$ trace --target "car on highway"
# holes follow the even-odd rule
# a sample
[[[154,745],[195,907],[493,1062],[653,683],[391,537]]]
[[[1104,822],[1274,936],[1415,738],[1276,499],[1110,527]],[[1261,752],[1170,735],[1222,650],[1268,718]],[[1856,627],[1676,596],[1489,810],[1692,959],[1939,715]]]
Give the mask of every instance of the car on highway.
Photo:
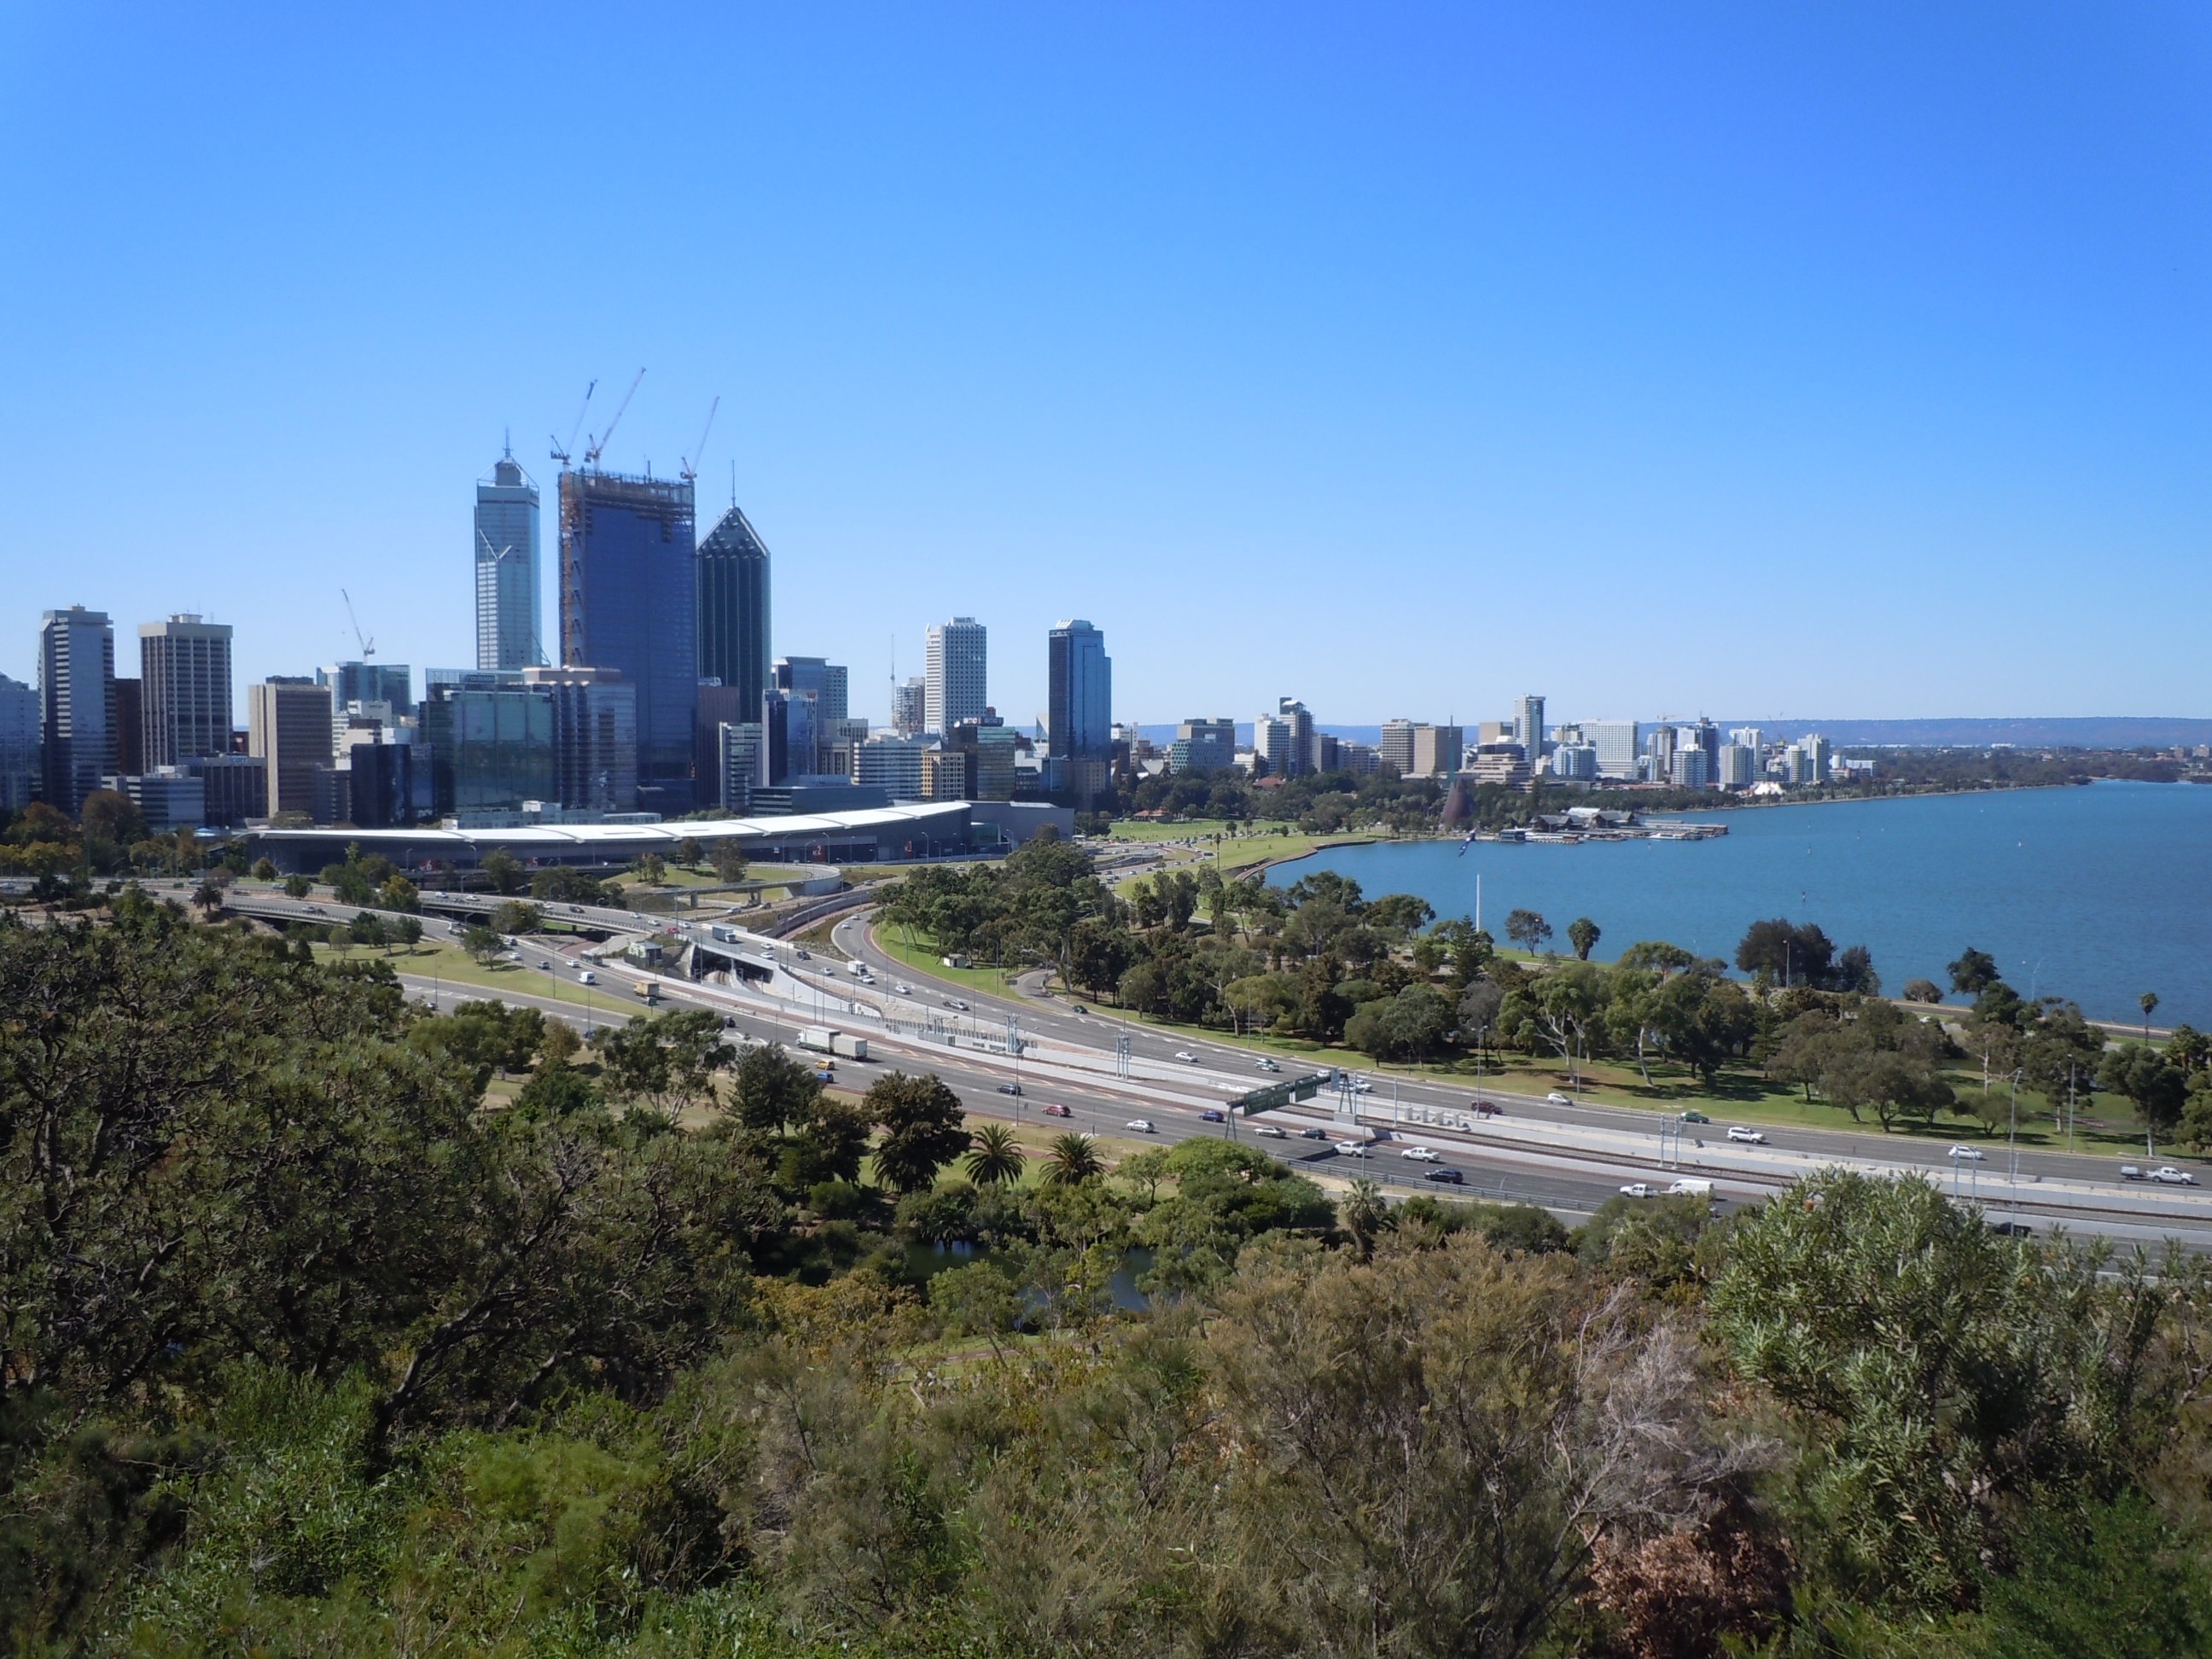
[[[2193,1186],[2197,1184],[2194,1175],[2170,1165],[2166,1165],[2150,1170],[2148,1178],[2154,1182]]]
[[[1567,1096],[1556,1091],[1548,1092],[1546,1097],[1547,1103],[1560,1106],[1571,1106],[1575,1103]]]
[[[1224,1122],[1227,1121],[1225,1113],[1217,1109],[1206,1109],[1200,1113],[1200,1121],[1210,1122]]]
[[[1334,1143],[1334,1150],[1340,1156],[1358,1158],[1365,1158],[1370,1155],[1369,1144],[1364,1140],[1351,1139]]]
[[[1370,1080],[1364,1077],[1352,1077],[1348,1085],[1352,1092],[1362,1094],[1371,1092],[1373,1085]]]
[[[1261,1058],[1255,1062],[1256,1069],[1273,1073],[1280,1072],[1281,1068],[1279,1065],[1271,1059]]]
[[[2023,1223],[2010,1219],[2000,1219],[1987,1223],[1990,1232],[2002,1237],[2025,1237],[2032,1236],[2033,1229]]]
[[[1703,1113],[1693,1110],[1688,1110],[1681,1114],[1681,1121],[1686,1124],[1693,1124],[1706,1125],[1711,1122],[1711,1118]]]
[[[537,965],[539,969],[544,971],[550,971],[552,963],[548,960],[541,959]]]
[[[1423,1177],[1425,1181],[1444,1184],[1464,1185],[1464,1174],[1458,1169],[1448,1166],[1443,1166],[1427,1171]]]
[[[1472,1109],[1477,1116],[1485,1117],[1504,1115],[1504,1109],[1495,1103],[1482,1099],[1477,1099],[1473,1102]]]
[[[969,1006],[963,1000],[951,998],[944,999],[944,1006],[957,1011],[963,1012],[969,1012]]]
[[[1432,1148],[1419,1146],[1413,1146],[1402,1149],[1400,1153],[1401,1158],[1417,1161],[1432,1163],[1439,1161],[1439,1156]]]
[[[1983,1162],[1986,1155],[1980,1149],[1954,1144],[1948,1148],[1946,1156],[1953,1161]]]
[[[586,985],[593,985],[597,983],[595,974],[590,970],[583,970],[579,973],[579,982]]]
[[[909,996],[913,994],[912,987],[902,981],[895,981],[892,988],[895,994],[903,996]]]
[[[1743,1126],[1731,1126],[1726,1133],[1726,1139],[1733,1143],[1753,1145],[1764,1145],[1766,1138],[1763,1133]]]
[[[803,947],[795,947],[794,955],[797,959],[803,960],[811,960],[811,953]]]
[[[1127,1121],[1124,1127],[1132,1132],[1146,1134],[1156,1133],[1156,1126],[1148,1119],[1139,1118]]]
[[[1328,1130],[1316,1127],[1309,1127],[1299,1131],[1300,1138],[1319,1140],[1326,1140],[1329,1139]]]
[[[1066,1118],[1072,1117],[1072,1109],[1062,1103],[1046,1104],[1042,1109],[1044,1115],[1055,1117]]]
[[[570,914],[580,915],[584,914],[583,906],[576,904],[571,904],[568,908]]]
[[[1618,1189],[1620,1195],[1638,1200],[1648,1199],[1658,1195],[1656,1188],[1646,1182],[1638,1182],[1622,1185]]]
[[[1001,1095],[1020,1097],[1023,1092],[1021,1086],[1014,1083],[1003,1083],[996,1086],[996,1092]]]
[[[1194,1064],[1199,1063],[1198,1056],[1189,1051],[1179,1050],[1175,1052],[1174,1058],[1178,1061]]]
[[[1273,1125],[1262,1124],[1255,1127],[1255,1133],[1258,1135],[1267,1138],[1281,1139],[1287,1138],[1288,1132],[1280,1127]]]

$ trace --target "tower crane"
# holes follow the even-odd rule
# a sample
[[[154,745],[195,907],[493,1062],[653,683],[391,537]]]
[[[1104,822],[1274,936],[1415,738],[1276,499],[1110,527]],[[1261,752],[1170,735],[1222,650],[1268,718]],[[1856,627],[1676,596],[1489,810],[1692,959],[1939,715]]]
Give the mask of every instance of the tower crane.
[[[646,372],[645,368],[641,368],[604,432],[597,437],[585,454],[586,467],[596,467],[599,458],[634,395]]]
[[[696,480],[697,474],[697,463],[702,457],[704,446],[719,408],[719,394],[713,400],[699,440],[689,459],[681,458],[680,477],[687,483]]]
[[[587,389],[568,440],[565,443],[556,435],[552,440],[551,458],[566,466],[569,460],[576,434],[580,431],[592,397],[596,386],[596,378],[587,383]]]
[[[349,594],[342,586],[341,594],[345,605],[349,623],[355,633],[362,659],[365,663],[374,657],[374,641],[363,636],[349,599]]]

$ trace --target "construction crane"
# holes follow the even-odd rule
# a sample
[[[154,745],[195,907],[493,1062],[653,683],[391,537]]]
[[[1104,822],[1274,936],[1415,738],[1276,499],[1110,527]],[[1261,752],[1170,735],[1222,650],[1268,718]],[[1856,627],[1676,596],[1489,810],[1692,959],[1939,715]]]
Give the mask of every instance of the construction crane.
[[[363,636],[349,599],[349,594],[342,587],[342,599],[344,602],[349,623],[355,633],[362,660],[366,662],[374,657],[374,641]]]
[[[700,439],[689,459],[679,457],[681,463],[680,477],[687,483],[696,480],[697,474],[697,461],[702,458],[704,446],[719,408],[719,394],[713,400]]]
[[[583,420],[596,386],[596,378],[587,383],[587,389],[568,438],[565,443],[556,436],[552,438],[551,459],[559,462],[565,467],[568,463],[575,436],[581,428]]]
[[[643,378],[647,369],[641,368],[604,433],[597,437],[585,454],[585,466],[596,467],[599,458]]]

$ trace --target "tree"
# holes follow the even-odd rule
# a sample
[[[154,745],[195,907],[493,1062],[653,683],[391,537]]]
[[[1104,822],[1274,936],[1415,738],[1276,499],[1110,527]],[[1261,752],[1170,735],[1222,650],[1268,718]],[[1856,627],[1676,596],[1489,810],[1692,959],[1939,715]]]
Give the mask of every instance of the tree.
[[[342,957],[350,952],[356,942],[351,929],[344,925],[334,925],[327,931],[327,942],[332,951]]]
[[[714,1075],[729,1066],[732,1054],[723,1041],[720,1018],[702,1009],[632,1019],[627,1025],[604,1027],[595,1039],[607,1093],[617,1101],[647,1106],[670,1115],[714,1101]]]
[[[553,1019],[544,1022],[538,1051],[541,1065],[552,1067],[567,1066],[582,1048],[582,1040],[573,1026],[562,1020]]]
[[[1472,980],[1465,988],[1457,1007],[1457,1021],[1462,1040],[1486,1049],[1504,1000],[1504,990],[1494,981],[1484,975]]]
[[[644,883],[657,886],[665,884],[666,871],[665,861],[658,854],[647,854],[639,860],[638,868]]]
[[[746,876],[746,866],[742,847],[736,836],[726,836],[715,838],[709,850],[709,857],[716,878],[725,884],[734,885],[743,882]]]
[[[909,1076],[895,1071],[874,1082],[865,1097],[864,1109],[884,1130],[874,1156],[879,1176],[901,1192],[918,1191],[933,1184],[939,1170],[957,1158],[970,1145],[959,1097],[936,1076]]]
[[[2158,995],[2152,992],[2145,992],[2139,996],[2138,1002],[2144,1017],[2144,1040],[2147,1044],[2150,1040],[2150,1019],[2160,1000]]]
[[[703,851],[701,842],[695,837],[687,836],[679,842],[678,848],[678,858],[683,865],[695,866],[700,864],[703,856]]]
[[[505,947],[501,935],[492,928],[479,923],[470,925],[462,933],[460,942],[465,951],[481,964],[487,966],[498,957]]]
[[[2144,1044],[2126,1043],[2105,1054],[2098,1073],[2098,1086],[2126,1097],[2134,1106],[2139,1121],[2152,1134],[2167,1137],[2179,1121],[2188,1097],[2188,1076],[2178,1067],[2169,1065],[2157,1051]]]
[[[277,872],[272,861],[264,856],[255,861],[252,870],[254,878],[264,882],[272,882],[276,878]]]
[[[1832,984],[1835,947],[1820,928],[1812,924],[1795,925],[1784,917],[1752,923],[1736,950],[1735,959],[1738,970],[1749,974],[1763,970],[1789,984],[1825,988]]]
[[[422,921],[416,915],[407,915],[398,918],[392,927],[393,937],[404,946],[410,950],[422,939],[424,930]]]
[[[1988,953],[1969,945],[1948,968],[1951,990],[1960,994],[1974,997],[2002,982],[1995,958]]]
[[[1102,1174],[1104,1167],[1091,1136],[1070,1132],[1055,1138],[1045,1159],[1045,1181],[1049,1184],[1058,1186],[1081,1186]]]
[[[304,874],[295,873],[285,877],[283,883],[283,890],[288,896],[296,900],[307,898],[313,890],[313,884],[310,878]]]
[[[521,863],[503,848],[495,849],[483,860],[482,870],[495,892],[502,896],[509,896],[520,892],[526,884],[526,874]]]
[[[117,791],[102,788],[87,793],[81,810],[80,818],[86,838],[105,842],[117,848],[125,848],[145,838],[147,831],[143,815],[127,796]]]
[[[735,1066],[731,1107],[744,1128],[760,1133],[777,1134],[809,1122],[823,1088],[811,1067],[770,1044],[760,1043],[744,1048]]]
[[[971,1179],[981,1186],[1018,1183],[1026,1162],[1012,1131],[1004,1125],[988,1123],[975,1133],[972,1149],[964,1160],[964,1166]]]
[[[1844,949],[1836,959],[1831,982],[1833,988],[1841,993],[1879,996],[1881,981],[1874,968],[1870,953],[1864,945],[1856,945]]]
[[[364,909],[356,912],[349,926],[354,942],[365,947],[385,948],[388,942],[387,932],[382,915],[373,910]]]
[[[385,880],[378,892],[378,902],[384,909],[401,913],[413,913],[420,909],[419,890],[406,876],[395,872]]]
[[[1344,1028],[1346,1042],[1379,1060],[1417,1060],[1440,1048],[1454,1024],[1454,1006],[1433,987],[1419,983],[1404,988],[1395,997],[1368,1001],[1357,1009]]]
[[[1902,994],[1905,1000],[1929,1005],[1941,1004],[1943,994],[1942,988],[1932,981],[1923,978],[1916,978],[1906,981]]]
[[[1509,915],[1506,926],[1507,937],[1531,955],[1539,953],[1553,936],[1553,928],[1540,914],[1529,909],[1515,909]]]
[[[499,905],[492,914],[489,924],[495,932],[503,935],[516,935],[539,931],[544,926],[543,911],[537,904],[518,900],[509,900]]]
[[[1370,1177],[1354,1177],[1337,1214],[1340,1224],[1354,1241],[1362,1261],[1371,1257],[1375,1241],[1390,1224],[1390,1211],[1378,1184]]]
[[[1601,930],[1592,920],[1585,916],[1578,918],[1568,926],[1568,938],[1577,960],[1587,961],[1592,950],[1601,938]]]

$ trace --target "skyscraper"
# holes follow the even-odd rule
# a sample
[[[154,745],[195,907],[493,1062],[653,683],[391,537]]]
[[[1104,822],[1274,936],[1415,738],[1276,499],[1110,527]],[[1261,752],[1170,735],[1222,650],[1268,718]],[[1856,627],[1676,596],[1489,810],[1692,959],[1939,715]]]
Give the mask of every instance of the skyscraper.
[[[636,691],[615,670],[565,667],[527,670],[522,676],[526,688],[550,687],[553,696],[552,733],[556,795],[563,808],[629,813],[636,808]]]
[[[1604,778],[1632,781],[1637,777],[1639,750],[1639,730],[1637,721],[1601,720],[1584,722],[1582,728],[1588,743],[1596,750],[1598,775]]]
[[[316,798],[315,783],[317,769],[331,766],[334,753],[331,688],[305,678],[273,677],[249,687],[249,753],[264,759],[267,816],[272,818],[283,812],[313,813]]]
[[[539,492],[513,458],[510,447],[489,474],[477,481],[474,517],[477,667],[481,670],[516,669],[544,663],[540,630]]]
[[[697,547],[696,572],[698,676],[739,690],[750,720],[757,719],[761,696],[771,685],[770,555],[749,521],[733,503]]]
[[[106,615],[74,605],[66,610],[43,612],[40,631],[40,685],[44,762],[43,799],[75,818],[86,797],[101,787],[100,778],[114,772],[117,756],[112,629]]]
[[[332,742],[334,750],[343,746],[351,718],[359,714],[392,726],[416,714],[411,694],[411,670],[408,665],[373,663],[356,660],[327,665],[317,670],[313,681],[329,690],[331,706]],[[426,669],[426,683],[434,672],[456,672]]]
[[[1545,727],[1545,699],[1541,695],[1529,694],[1518,698],[1515,708],[1516,738],[1522,747],[1532,769],[1542,755]]]
[[[774,688],[786,696],[786,750],[780,752],[789,774],[819,775],[830,769],[824,752],[847,719],[848,675],[845,667],[830,664],[820,657],[780,658],[773,666]]]
[[[915,677],[893,688],[890,726],[895,735],[903,738],[919,738],[927,729],[927,681],[921,677]]]
[[[1314,728],[1310,712],[1300,700],[1290,697],[1279,698],[1277,718],[1288,725],[1289,730],[1285,750],[1278,775],[1289,778],[1310,775],[1316,769],[1316,760]],[[1270,757],[1271,770],[1277,770],[1273,756]]]
[[[18,811],[37,798],[43,783],[41,763],[42,744],[40,698],[35,688],[0,674],[0,811]]]
[[[143,755],[146,767],[179,766],[190,759],[229,752],[232,732],[232,629],[228,625],[206,623],[198,615],[185,613],[138,626],[141,680]]]
[[[987,629],[971,617],[957,617],[946,623],[930,627],[927,633],[925,672],[925,718],[927,731],[946,736],[961,722],[981,720],[988,703]]]
[[[1057,758],[1109,760],[1112,752],[1111,662],[1105,651],[1103,634],[1086,620],[1069,620],[1051,630],[1048,635],[1048,726],[1051,754]]]
[[[636,689],[638,805],[672,815],[692,810],[694,731],[698,678],[697,585],[693,483],[565,469],[560,476],[562,659],[566,665],[615,668]]]

